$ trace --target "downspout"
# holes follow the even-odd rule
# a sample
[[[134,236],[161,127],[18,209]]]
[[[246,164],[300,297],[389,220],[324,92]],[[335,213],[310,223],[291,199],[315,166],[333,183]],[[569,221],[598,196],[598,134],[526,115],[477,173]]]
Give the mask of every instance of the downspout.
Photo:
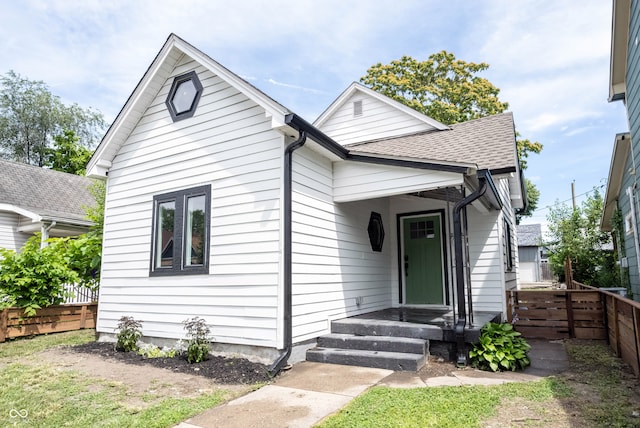
[[[270,376],[275,376],[286,364],[292,349],[292,162],[293,152],[304,145],[306,141],[306,131],[300,131],[299,138],[295,141],[286,147],[284,154],[284,211],[283,215],[284,223],[284,264],[283,268],[284,274],[283,306],[284,312],[284,347],[281,351],[280,355],[268,369]]]
[[[41,249],[45,247],[46,247],[46,241],[49,237],[49,232],[57,223],[56,221],[52,221],[49,225],[49,226],[45,227],[44,224],[41,228]]]
[[[487,178],[483,175],[478,175],[479,183],[478,189],[455,204],[453,211],[454,236],[455,252],[456,285],[457,303],[457,318],[455,330],[457,349],[457,366],[466,366],[467,362],[467,356],[465,351],[464,332],[466,324],[465,285],[463,249],[461,211],[468,205],[483,196],[488,187]]]

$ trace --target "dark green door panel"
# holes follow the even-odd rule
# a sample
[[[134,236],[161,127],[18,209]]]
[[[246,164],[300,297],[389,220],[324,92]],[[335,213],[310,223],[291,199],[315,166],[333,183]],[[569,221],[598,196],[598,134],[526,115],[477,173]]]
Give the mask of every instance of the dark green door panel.
[[[425,216],[406,218],[402,219],[403,231],[403,240],[404,250],[402,258],[405,287],[405,304],[444,304],[443,279],[443,265],[441,219],[439,215],[425,215]]]

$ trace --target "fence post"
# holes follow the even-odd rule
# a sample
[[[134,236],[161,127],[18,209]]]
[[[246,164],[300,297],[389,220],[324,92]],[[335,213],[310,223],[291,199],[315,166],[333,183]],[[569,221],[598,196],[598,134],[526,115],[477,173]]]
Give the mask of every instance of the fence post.
[[[638,366],[638,371],[640,371],[640,311],[637,307],[632,307],[632,317],[635,340],[636,355]],[[640,373],[636,372],[637,377]]]
[[[86,324],[87,305],[85,304],[83,304],[81,308],[81,314],[80,325],[80,329],[84,329]]]
[[[612,349],[617,357],[621,356],[620,334],[619,333],[619,323],[618,316],[617,299],[612,297],[613,320],[613,331],[615,343],[615,349]]]
[[[7,323],[8,325],[8,309],[4,308],[0,314],[0,343],[5,341],[8,334]]]
[[[575,338],[575,330],[573,312],[572,297],[573,293],[572,290],[565,290],[566,301],[566,305],[567,319],[569,330],[569,334],[571,338]]]

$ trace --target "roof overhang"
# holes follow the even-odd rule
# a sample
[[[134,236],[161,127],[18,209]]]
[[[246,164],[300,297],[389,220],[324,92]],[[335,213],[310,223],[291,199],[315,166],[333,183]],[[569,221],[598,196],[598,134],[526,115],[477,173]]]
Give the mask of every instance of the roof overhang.
[[[631,0],[613,0],[612,21],[611,51],[610,62],[610,74],[609,101],[624,99],[626,91],[626,77],[627,54],[629,38],[629,25]]]
[[[605,193],[603,214],[600,226],[603,231],[611,231],[613,226],[612,223],[612,218],[617,206],[617,202],[620,196],[622,183],[626,170],[627,159],[630,151],[631,139],[629,133],[621,133],[616,135],[614,142],[614,146],[610,165],[606,191]],[[635,171],[628,171],[631,173],[635,173]]]
[[[271,118],[273,128],[279,128],[285,125],[284,119],[289,110],[279,104],[255,87],[176,35],[171,34],[139,82],[103,138],[93,155],[87,166],[87,176],[94,178],[105,178],[115,156],[158,93],[174,71],[176,65],[186,55],[210,70],[232,86],[240,90],[246,96],[264,108],[267,116]]]

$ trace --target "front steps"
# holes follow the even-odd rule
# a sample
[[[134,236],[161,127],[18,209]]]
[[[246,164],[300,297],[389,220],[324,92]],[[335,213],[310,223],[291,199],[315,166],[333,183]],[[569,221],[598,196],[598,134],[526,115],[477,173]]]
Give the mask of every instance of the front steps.
[[[341,320],[333,321],[331,327],[332,333],[319,338],[316,348],[308,350],[306,355],[307,361],[380,368],[398,371],[417,371],[426,363],[429,352],[429,340],[442,341],[443,332],[439,327],[422,324],[402,323],[385,320],[376,320],[350,318]]]

